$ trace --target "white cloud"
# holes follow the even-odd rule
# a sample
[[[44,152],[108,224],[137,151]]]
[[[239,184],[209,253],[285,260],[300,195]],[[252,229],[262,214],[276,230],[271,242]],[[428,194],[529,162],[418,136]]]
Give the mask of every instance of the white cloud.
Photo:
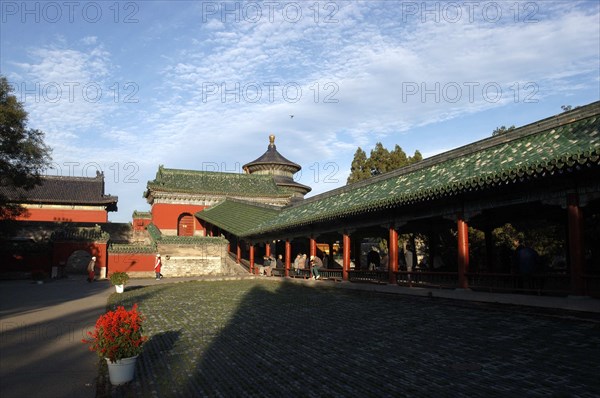
[[[87,36],[83,38],[82,37],[81,41],[83,44],[90,45],[96,44],[98,39],[97,36]]]
[[[144,207],[140,194],[160,163],[168,167],[201,168],[205,164],[217,164],[228,171],[261,155],[266,148],[268,134],[277,134],[277,144],[283,155],[305,167],[301,182],[313,186],[315,193],[334,188],[334,183],[323,181],[328,163],[336,164],[339,183],[344,184],[355,147],[371,148],[375,142],[391,137],[430,155],[440,150],[421,148],[410,130],[514,104],[515,83],[519,84],[519,102],[530,92],[523,88],[528,81],[537,85],[537,100],[556,95],[567,97],[598,84],[599,34],[597,5],[590,7],[591,3],[537,2],[536,23],[525,23],[523,12],[516,21],[508,3],[502,3],[504,18],[496,24],[483,20],[480,13],[470,22],[465,14],[458,22],[422,23],[420,16],[407,15],[407,10],[390,2],[363,1],[322,3],[303,2],[303,19],[289,24],[276,9],[274,22],[270,22],[265,13],[258,23],[222,21],[220,14],[203,22],[201,4],[180,1],[175,15],[163,13],[169,4],[157,1],[146,5],[139,24],[123,27],[114,24],[53,38],[54,44],[29,45],[28,58],[15,58],[10,74],[31,87],[33,83],[98,82],[104,90],[102,101],[26,102],[32,124],[46,131],[59,159],[91,159],[112,172],[111,165],[118,163],[123,175],[124,165],[132,162],[139,166],[139,183],[110,182],[111,193],[120,195],[120,209]],[[130,104],[113,101],[111,87],[117,81],[123,99],[125,80],[138,82],[140,103]],[[286,84],[302,87],[302,97],[297,103],[283,97],[282,87]],[[495,103],[482,92],[484,84],[497,84],[502,90],[502,98]],[[258,101],[252,103],[254,83],[263,90]],[[457,86],[463,91],[456,102],[451,101]],[[268,83],[278,83],[271,101]],[[435,144],[446,149],[453,143],[446,140]],[[308,6],[319,6],[318,18]],[[438,92],[423,95],[423,88]],[[131,213],[128,209],[120,219],[127,219]],[[222,95],[223,82],[229,91]],[[461,136],[455,142],[469,141]],[[330,12],[337,23],[328,19]]]

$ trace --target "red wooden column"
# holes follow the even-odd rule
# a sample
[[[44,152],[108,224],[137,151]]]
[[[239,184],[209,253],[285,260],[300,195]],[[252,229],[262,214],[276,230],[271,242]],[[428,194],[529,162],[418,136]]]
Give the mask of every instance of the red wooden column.
[[[249,270],[250,274],[254,274],[254,269],[255,257],[254,259],[255,253],[255,248],[254,244],[251,244],[249,248],[249,263],[250,261]]]
[[[236,263],[240,264],[241,262],[241,247],[239,239],[237,242],[236,253]]]
[[[389,278],[390,284],[397,285],[397,277],[396,273],[398,270],[398,233],[392,225],[389,229],[389,239],[388,243],[389,255],[389,262],[388,266],[389,274]]]
[[[348,281],[348,273],[350,269],[351,255],[351,241],[349,233],[344,233],[343,236],[343,271],[342,276],[344,281]]]
[[[271,254],[271,249],[270,242],[266,242],[265,247],[265,254],[268,258]]]
[[[291,243],[289,239],[286,239],[285,244],[285,277],[289,277],[289,274],[291,262]]]
[[[459,288],[468,289],[468,281],[466,275],[467,270],[468,272],[469,260],[469,254],[468,231],[468,224],[463,218],[459,216],[458,221],[458,284]]]
[[[571,292],[575,295],[585,295],[582,276],[584,267],[584,221],[583,211],[579,204],[578,194],[569,194],[567,198],[568,236],[571,283]]]
[[[312,237],[311,236],[309,247],[310,247],[309,252],[310,250],[309,256],[316,256],[317,254],[317,244],[316,240]]]

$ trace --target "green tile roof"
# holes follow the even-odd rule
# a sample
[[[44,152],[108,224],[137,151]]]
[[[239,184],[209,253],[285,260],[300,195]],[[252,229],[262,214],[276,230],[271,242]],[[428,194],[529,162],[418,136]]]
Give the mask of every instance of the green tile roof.
[[[152,214],[149,212],[144,211],[140,211],[134,210],[132,217],[134,219],[150,219],[152,218]]]
[[[452,195],[459,193],[517,181],[523,177],[561,170],[575,165],[588,163],[599,164],[600,152],[600,101],[579,109],[520,128],[508,134],[487,139],[433,157],[407,167],[319,195],[288,207],[256,227],[242,232],[239,236],[250,236],[338,218],[387,207],[404,205]]]
[[[162,244],[167,245],[190,245],[213,244],[215,243],[226,244],[227,240],[221,237],[193,236],[185,236],[163,235],[159,228],[152,223],[147,226],[147,230],[154,245]]]
[[[99,242],[106,242],[109,240],[110,236],[108,232],[104,231],[98,225],[94,227],[82,227],[66,226],[52,233],[51,240],[58,241],[76,241]]]
[[[150,245],[138,244],[119,244],[113,243],[109,245],[108,250],[109,253],[143,253],[147,254],[152,253],[156,253],[157,249],[155,244]]]
[[[188,170],[172,169],[164,168],[161,164],[154,180],[147,183],[147,190],[143,195],[147,198],[151,191],[170,192],[177,192],[195,194],[231,195],[247,197],[286,197],[290,195],[283,191],[275,184],[272,176],[266,175],[213,172]]]
[[[247,231],[255,228],[260,224],[273,218],[280,212],[274,208],[230,199],[226,199],[216,205],[195,213],[196,217],[208,222],[222,229],[239,236]]]

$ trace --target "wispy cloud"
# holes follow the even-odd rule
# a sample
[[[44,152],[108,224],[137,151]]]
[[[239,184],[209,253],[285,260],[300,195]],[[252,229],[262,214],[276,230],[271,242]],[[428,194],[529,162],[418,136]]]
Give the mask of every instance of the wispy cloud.
[[[223,15],[224,2],[165,2],[140,2],[139,22],[131,25],[99,25],[82,33],[67,25],[48,42],[27,41],[25,55],[11,58],[8,77],[30,89],[36,84],[58,84],[64,92],[62,101],[34,101],[29,94],[24,100],[32,125],[46,131],[58,159],[95,160],[114,175],[119,168],[121,174],[106,186],[120,195],[120,206],[127,220],[133,208],[143,206],[139,196],[160,163],[170,167],[195,168],[217,164],[227,172],[259,156],[266,149],[268,134],[277,134],[277,145],[286,157],[305,166],[300,182],[313,186],[318,193],[345,182],[355,147],[371,148],[375,142],[389,139],[433,155],[453,144],[447,140],[423,149],[411,130],[527,103],[528,98],[542,103],[546,98],[575,96],[598,83],[599,35],[597,2],[495,2],[503,16],[494,21],[492,1],[485,15],[481,2],[471,15],[461,2],[460,18],[446,2],[427,3],[424,10],[423,2],[358,1],[298,2],[303,16],[296,21],[291,8],[282,14],[288,2],[274,7],[271,21],[266,4],[258,21],[242,12],[251,3],[231,2],[228,7],[240,6],[241,15]],[[83,85],[96,82],[103,91],[99,101],[82,98]],[[128,163],[135,163],[137,182],[122,183]],[[338,168],[333,179],[326,178],[331,163]],[[453,134],[457,145],[473,138]],[[75,88],[73,101],[66,100],[69,87]],[[123,101],[128,94],[138,101]],[[95,95],[91,84],[87,95]]]

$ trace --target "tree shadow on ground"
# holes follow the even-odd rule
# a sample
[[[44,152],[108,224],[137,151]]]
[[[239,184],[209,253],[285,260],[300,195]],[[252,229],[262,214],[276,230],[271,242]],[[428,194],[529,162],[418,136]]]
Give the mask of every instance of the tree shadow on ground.
[[[136,396],[161,397],[282,397],[414,396],[418,397],[491,396],[590,396],[589,391],[600,391],[600,383],[595,376],[595,362],[600,353],[600,337],[593,323],[497,310],[491,307],[457,306],[435,298],[422,298],[338,289],[327,283],[297,283],[269,280],[194,283],[173,287],[161,286],[164,291],[153,289],[132,292],[129,304],[138,301],[149,310],[150,324],[163,330],[177,330],[177,337],[160,354],[150,357],[156,362],[137,372],[139,377],[132,387]]]

